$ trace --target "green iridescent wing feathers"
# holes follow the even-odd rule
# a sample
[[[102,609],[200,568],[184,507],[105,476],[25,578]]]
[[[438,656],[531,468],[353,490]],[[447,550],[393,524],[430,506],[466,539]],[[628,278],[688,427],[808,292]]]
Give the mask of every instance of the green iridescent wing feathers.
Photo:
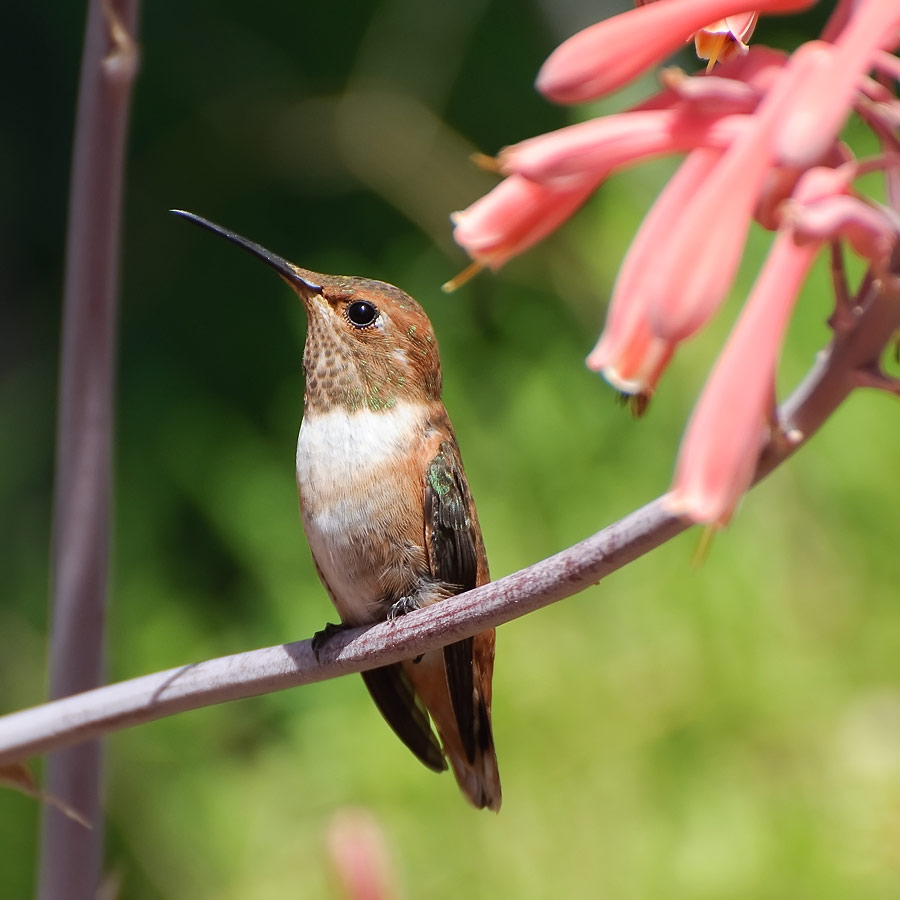
[[[463,592],[475,587],[477,582],[477,554],[473,526],[470,516],[470,500],[458,452],[455,446],[445,440],[426,472],[425,497],[426,531],[432,575],[456,592]],[[473,638],[468,638],[445,647],[444,657],[450,696],[464,750],[470,763],[475,759],[476,735],[473,648]]]

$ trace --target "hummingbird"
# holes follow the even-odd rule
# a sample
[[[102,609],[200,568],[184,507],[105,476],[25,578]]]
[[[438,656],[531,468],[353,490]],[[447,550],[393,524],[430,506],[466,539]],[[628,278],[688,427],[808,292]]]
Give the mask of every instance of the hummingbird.
[[[304,306],[308,324],[302,363],[305,375],[304,410],[297,444],[296,475],[302,522],[316,570],[345,628],[387,620],[490,581],[484,542],[453,428],[441,398],[442,380],[438,347],[430,321],[418,303],[396,286],[362,277],[325,275],[301,268],[240,235],[187,211],[171,211],[228,240],[265,262],[295,291]],[[477,808],[500,809],[501,791],[491,720],[492,680],[496,636],[492,629],[413,659],[360,673],[373,700],[397,736],[427,768],[440,772],[450,764],[463,795]],[[316,650],[338,625],[329,625],[312,640]]]

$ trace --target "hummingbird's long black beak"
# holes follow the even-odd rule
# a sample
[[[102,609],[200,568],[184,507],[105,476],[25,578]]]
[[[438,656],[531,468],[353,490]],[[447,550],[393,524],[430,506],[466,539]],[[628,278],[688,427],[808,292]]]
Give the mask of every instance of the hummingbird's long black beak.
[[[216,224],[198,215],[184,210],[172,209],[171,212],[215,234],[244,249],[264,262],[292,285],[317,293],[322,293],[323,287],[300,274],[299,270],[285,259],[274,254],[260,245],[230,230]]]

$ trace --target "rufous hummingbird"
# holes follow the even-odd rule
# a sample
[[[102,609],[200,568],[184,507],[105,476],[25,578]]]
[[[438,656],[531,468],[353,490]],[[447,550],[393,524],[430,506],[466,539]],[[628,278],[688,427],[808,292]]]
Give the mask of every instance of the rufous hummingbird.
[[[476,512],[451,423],[441,398],[442,380],[437,342],[425,312],[410,296],[392,285],[365,278],[319,274],[299,267],[231,231],[189,212],[172,211],[249,251],[277,272],[303,301],[308,325],[302,365],[305,373],[304,412],[297,446],[296,473],[302,521],[317,571],[344,625],[355,626],[381,621],[426,606],[489,581],[488,564]],[[495,633],[492,629],[421,657],[361,673],[374,702],[400,739],[430,770],[443,771],[449,761],[463,794],[478,808],[500,809],[501,788],[490,720]]]

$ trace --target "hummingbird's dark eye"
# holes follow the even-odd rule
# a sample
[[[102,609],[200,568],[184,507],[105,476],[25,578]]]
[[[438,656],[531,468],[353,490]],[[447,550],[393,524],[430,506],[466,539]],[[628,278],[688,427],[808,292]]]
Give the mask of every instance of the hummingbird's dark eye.
[[[351,303],[347,306],[346,311],[347,317],[352,324],[357,327],[365,327],[372,324],[375,321],[379,314],[378,308],[373,304],[367,301],[359,300]]]

